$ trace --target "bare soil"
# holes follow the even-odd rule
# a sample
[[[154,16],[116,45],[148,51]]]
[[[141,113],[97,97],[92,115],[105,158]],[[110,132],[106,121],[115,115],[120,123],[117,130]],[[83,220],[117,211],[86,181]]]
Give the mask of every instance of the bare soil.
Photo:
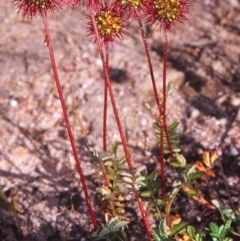
[[[0,208],[0,241],[66,241],[89,240],[89,234],[92,227],[67,136],[56,90],[47,49],[44,45],[44,30],[41,18],[32,21],[22,20],[9,0],[1,0],[0,5],[0,67],[1,71],[0,84],[0,184],[5,186],[6,194],[11,186],[17,189],[16,201],[23,211],[22,215]],[[181,147],[189,163],[200,158],[203,151],[221,148],[223,153],[220,161],[223,167],[224,177],[218,164],[214,167],[217,177],[213,180],[209,180],[204,188],[204,194],[207,201],[216,198],[229,205],[229,198],[224,185],[225,179],[235,208],[239,210],[240,190],[240,72],[240,2],[236,0],[223,1],[213,0],[193,1],[189,20],[173,28],[169,36],[168,81],[172,83],[175,89],[173,96],[168,101],[168,122],[180,121],[179,130],[182,134]],[[99,184],[94,165],[86,154],[86,145],[82,129],[79,124],[78,116],[88,134],[88,140],[94,150],[101,151],[102,142],[103,76],[100,59],[96,46],[87,34],[86,27],[86,11],[79,6],[73,13],[70,9],[57,13],[55,19],[50,16],[49,21],[59,73],[86,180],[98,219],[102,217],[94,197],[95,189]],[[122,121],[129,137],[129,146],[135,166],[146,164],[151,170],[160,168],[156,164],[158,159],[157,144],[152,125],[154,121],[151,115],[144,106],[145,101],[156,109],[146,60],[137,23],[133,22],[130,28],[130,34],[125,36],[123,43],[114,46],[110,58],[112,85]],[[188,199],[181,193],[174,208],[188,222],[197,225],[210,219],[219,219],[215,212],[207,212],[203,206]],[[146,27],[147,35],[159,90],[161,89],[163,45],[163,34],[155,27]],[[128,232],[133,234],[131,240],[145,240],[139,212],[134,202],[130,202],[128,211],[133,218]],[[112,143],[120,141],[112,111],[108,111],[108,132],[109,150]],[[167,177],[171,177],[171,170],[166,170]]]

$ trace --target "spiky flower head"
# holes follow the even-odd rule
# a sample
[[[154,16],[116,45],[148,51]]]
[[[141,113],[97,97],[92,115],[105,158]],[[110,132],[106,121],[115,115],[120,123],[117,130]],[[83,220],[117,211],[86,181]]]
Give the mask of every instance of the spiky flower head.
[[[120,41],[123,37],[123,33],[125,33],[126,25],[126,21],[124,15],[122,11],[119,11],[113,7],[102,7],[95,15],[95,19],[98,31],[102,41],[105,43],[113,42],[115,40]],[[88,35],[95,35],[95,31],[92,22],[93,21],[89,22],[90,28],[90,34]]]
[[[123,8],[125,12],[126,10],[130,15],[134,13],[134,14],[138,14],[139,15],[141,10],[144,9],[145,5],[147,1],[148,0],[116,0],[114,4],[115,6],[119,8]]]
[[[54,15],[57,10],[61,9],[63,4],[68,4],[69,2],[69,0],[13,0],[13,4],[15,4],[18,9],[18,13],[21,12],[22,12],[22,14],[23,18],[28,17],[32,18],[31,19],[37,15],[38,14],[42,15],[42,14],[46,15],[49,12],[53,13]]]
[[[165,30],[170,30],[172,26],[177,24],[178,23],[182,22],[182,20],[187,19],[184,14],[188,14],[189,3],[185,0],[149,0],[147,6],[147,10],[146,12],[149,17],[147,21],[151,23],[159,22],[164,29]]]

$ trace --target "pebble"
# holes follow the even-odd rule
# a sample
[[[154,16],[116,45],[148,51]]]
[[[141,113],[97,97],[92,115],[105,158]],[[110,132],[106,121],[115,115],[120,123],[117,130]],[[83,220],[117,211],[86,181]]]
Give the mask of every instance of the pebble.
[[[234,177],[228,177],[227,179],[230,186],[233,186],[237,184],[238,182],[238,178]]]
[[[10,106],[13,107],[17,107],[18,105],[18,101],[14,99],[10,99]]]

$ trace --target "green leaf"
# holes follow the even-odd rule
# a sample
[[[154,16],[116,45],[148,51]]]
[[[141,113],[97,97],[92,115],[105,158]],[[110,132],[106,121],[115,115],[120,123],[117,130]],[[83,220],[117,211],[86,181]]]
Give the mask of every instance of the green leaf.
[[[136,175],[143,171],[144,169],[146,172],[146,167],[147,166],[143,165],[139,167],[138,167],[135,173],[135,175]]]
[[[136,185],[137,184],[141,183],[147,179],[143,176],[138,176],[135,180]],[[146,184],[145,183],[145,185],[146,185]]]
[[[193,226],[189,225],[187,228],[187,233],[191,238],[195,238],[195,230]]]
[[[144,182],[137,182],[139,183],[135,183],[135,187],[137,190],[141,188],[142,187],[146,187],[146,183]]]
[[[112,155],[108,152],[102,152],[101,154],[100,152],[100,157],[102,161],[106,161],[107,160],[115,158],[112,156],[114,155]]]
[[[198,194],[198,192],[194,190],[191,190],[187,192],[188,195],[193,196]]]
[[[124,176],[132,178],[133,175],[130,173],[130,170],[126,170],[123,172],[121,172],[121,176]]]
[[[202,241],[202,239],[203,235],[199,233],[198,232],[195,236],[195,240],[198,241]]]
[[[123,157],[119,160],[117,162],[117,166],[119,166],[124,163],[126,162],[126,157],[125,156]]]
[[[228,230],[231,226],[232,221],[231,220],[227,220],[227,222],[225,224],[225,228]]]
[[[219,228],[218,233],[220,236],[221,237],[225,237],[226,233],[226,229],[224,225],[221,225]]]
[[[111,174],[108,175],[110,180],[115,180],[115,175],[109,175]],[[109,184],[109,185],[113,186],[110,184]],[[121,182],[122,182],[122,181],[121,180]]]
[[[175,129],[179,124],[178,122],[176,122],[172,123],[169,127],[168,125],[168,132],[169,132]]]
[[[98,237],[99,238],[103,237],[112,232],[111,231],[108,227],[107,227],[105,227],[99,232]],[[100,239],[95,239],[98,240]]]
[[[223,208],[222,212],[224,215],[225,216],[229,219],[231,220],[235,220],[236,219],[235,214],[234,214],[232,209],[228,208],[224,209]]]
[[[175,168],[185,167],[183,166],[182,165],[182,164],[178,162],[170,162],[170,165]]]
[[[114,226],[112,230],[113,232],[114,230],[114,232],[119,230],[121,228],[129,224],[129,221],[124,221],[118,220],[118,221]]]
[[[186,171],[185,174],[188,179],[188,176],[194,173],[196,173],[196,166],[194,165],[190,166],[189,167]]]
[[[168,149],[168,144],[169,143],[165,142],[163,143],[163,147]]]
[[[171,82],[170,81],[167,85],[167,96],[171,96],[172,93],[175,89],[173,87]]]
[[[214,199],[214,200],[211,201],[213,205],[217,207],[219,209],[220,209],[220,205],[218,201]]]
[[[209,226],[210,226],[210,228],[213,233],[217,233],[218,235],[218,227],[216,223],[211,222]]]
[[[156,171],[154,171],[150,173],[147,179],[148,181],[149,186],[151,183],[152,185],[153,180],[154,181],[156,177]]]
[[[172,185],[174,185],[172,186],[178,188],[181,184],[182,186],[182,184],[181,180],[177,179],[175,179],[175,180]]]
[[[156,202],[158,206],[162,206],[165,205],[165,201],[164,201],[161,199],[157,199]]]
[[[159,231],[160,235],[164,237],[165,238],[169,237],[168,236],[167,231],[166,219],[162,220],[164,221],[160,221],[159,226]]]
[[[210,233],[211,237],[219,239],[220,237],[218,233]]]
[[[197,179],[201,178],[204,174],[199,172],[198,172],[188,175],[187,179],[190,180]]]
[[[149,190],[145,191],[143,191],[140,193],[142,197],[150,197],[151,195],[151,191]]]
[[[98,236],[99,230],[98,228],[97,230],[93,231],[93,234],[92,232],[91,237],[96,238]]]
[[[152,194],[156,194],[161,186],[161,183],[159,182],[155,184],[152,188]]]
[[[152,229],[152,234],[155,241],[164,241],[158,233],[157,231],[153,230]]]
[[[132,178],[131,177],[124,176],[123,175],[122,180],[127,183],[132,183]]]
[[[156,121],[153,125],[155,129],[158,129],[156,130],[160,131],[160,124],[157,122]]]
[[[106,160],[108,161],[104,161],[104,166],[113,166],[113,161],[111,160]]]
[[[176,160],[184,166],[186,166],[186,158],[181,154],[176,154],[175,156]]]
[[[153,230],[152,231],[153,237],[155,241],[177,241],[173,239],[172,239],[168,237],[161,237],[161,236],[157,231]]]
[[[117,153],[118,144],[116,143],[112,145],[112,152],[116,157]]]
[[[171,231],[171,235],[174,235],[181,231],[186,225],[187,223],[183,221],[181,221],[181,222],[174,226]]]
[[[181,136],[179,135],[181,134],[178,133],[170,135],[170,140],[174,140],[179,138]]]
[[[176,153],[182,152],[181,151],[181,149],[179,148],[173,148],[173,152]]]
[[[116,174],[114,171],[115,170],[108,169],[108,174],[113,180],[115,178]]]

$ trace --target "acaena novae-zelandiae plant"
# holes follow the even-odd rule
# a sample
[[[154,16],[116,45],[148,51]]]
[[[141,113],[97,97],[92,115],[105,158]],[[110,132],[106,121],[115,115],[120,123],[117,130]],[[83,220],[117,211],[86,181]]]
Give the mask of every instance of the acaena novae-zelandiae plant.
[[[45,42],[48,47],[54,78],[58,93],[59,99],[61,103],[62,110],[64,119],[66,126],[67,131],[75,161],[82,185],[84,193],[88,208],[94,228],[97,228],[97,223],[96,219],[91,203],[81,165],[80,159],[77,151],[75,142],[71,127],[65,102],[60,82],[56,64],[54,54],[50,33],[49,27],[48,26],[47,15],[49,12],[55,15],[55,12],[62,8],[63,5],[67,5],[72,4],[72,0],[13,0],[13,4],[18,8],[18,13],[22,12],[22,17],[24,18],[28,17],[32,20],[34,18],[39,14],[42,19],[44,24],[45,30]]]
[[[32,19],[38,15],[43,19],[46,34],[45,41],[48,47],[55,81],[57,88],[65,122],[73,153],[82,184],[89,211],[94,227],[97,228],[97,223],[90,201],[84,177],[71,128],[65,103],[59,79],[53,51],[53,48],[47,20],[47,15],[50,11],[55,16],[55,12],[61,9],[63,5],[67,5],[71,6],[75,9],[78,4],[85,4],[90,13],[88,25],[89,29],[89,35],[94,35],[100,55],[105,76],[104,106],[103,129],[103,150],[106,151],[107,147],[106,135],[107,131],[106,121],[107,107],[107,97],[109,93],[115,117],[129,170],[134,180],[138,177],[132,164],[130,153],[129,153],[126,140],[120,120],[111,85],[109,73],[109,49],[113,42],[118,42],[123,39],[123,34],[127,32],[128,25],[131,18],[136,18],[139,24],[143,40],[148,63],[155,97],[159,112],[155,119],[159,124],[160,153],[161,172],[162,182],[162,196],[165,197],[164,156],[164,138],[167,139],[168,149],[172,160],[174,160],[174,155],[169,137],[168,128],[166,122],[166,103],[167,95],[166,72],[168,41],[168,33],[172,26],[180,22],[185,18],[185,14],[188,13],[188,5],[186,1],[180,0],[139,0],[111,1],[89,0],[84,1],[78,0],[12,0],[15,5],[22,14],[23,18],[28,17]],[[155,82],[151,60],[141,20],[143,14],[143,17],[148,16],[147,22],[151,24],[160,23],[160,29],[164,31],[165,36],[163,71],[163,87],[161,99],[159,98]],[[152,240],[152,235],[139,192],[133,188],[143,219],[148,236]]]

